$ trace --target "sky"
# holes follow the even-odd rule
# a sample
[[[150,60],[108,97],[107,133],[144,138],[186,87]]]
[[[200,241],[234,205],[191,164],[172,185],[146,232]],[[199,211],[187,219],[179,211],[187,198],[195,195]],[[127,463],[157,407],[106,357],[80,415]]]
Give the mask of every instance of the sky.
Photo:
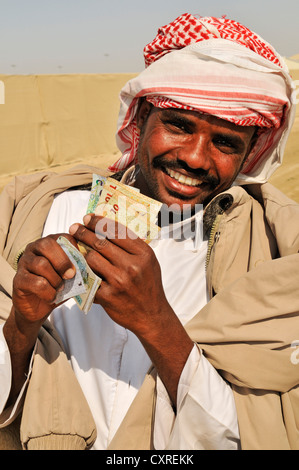
[[[208,0],[204,1],[196,0],[0,0],[0,74],[116,73],[137,73],[144,68],[143,55],[143,47],[154,38],[159,27],[172,21],[180,15],[186,12],[203,16],[226,16],[242,23],[257,33],[274,46],[282,56],[289,57],[299,54],[299,0]]]

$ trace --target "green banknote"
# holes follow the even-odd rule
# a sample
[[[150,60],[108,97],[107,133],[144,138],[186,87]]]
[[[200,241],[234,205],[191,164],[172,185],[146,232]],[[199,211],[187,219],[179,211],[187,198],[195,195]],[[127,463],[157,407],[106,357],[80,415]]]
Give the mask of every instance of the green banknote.
[[[100,286],[102,279],[95,274],[88,265],[83,255],[64,237],[60,236],[57,241],[69,258],[76,269],[76,273],[74,278],[65,281],[64,288],[61,292],[58,293],[55,302],[57,304],[73,297],[81,310],[85,313],[89,311],[97,291]]]

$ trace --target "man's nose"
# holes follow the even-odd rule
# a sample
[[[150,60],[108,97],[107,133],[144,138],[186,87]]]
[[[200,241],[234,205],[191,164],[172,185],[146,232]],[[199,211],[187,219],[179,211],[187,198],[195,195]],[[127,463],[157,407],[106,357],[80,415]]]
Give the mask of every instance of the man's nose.
[[[202,169],[208,171],[211,165],[209,152],[209,148],[208,139],[204,136],[199,135],[193,138],[179,149],[177,156],[179,160],[183,161],[189,168],[194,169]]]

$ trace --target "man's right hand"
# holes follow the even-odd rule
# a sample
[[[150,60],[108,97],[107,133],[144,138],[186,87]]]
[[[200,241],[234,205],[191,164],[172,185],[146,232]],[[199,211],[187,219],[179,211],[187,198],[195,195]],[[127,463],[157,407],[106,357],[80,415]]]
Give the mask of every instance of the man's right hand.
[[[6,406],[13,405],[25,381],[32,353],[40,328],[48,316],[56,306],[55,300],[58,289],[63,287],[64,280],[74,277],[76,270],[61,247],[56,241],[61,234],[46,237],[29,244],[20,259],[17,272],[14,278],[13,287],[13,306],[10,314],[3,328],[3,332],[9,349],[12,368],[12,381],[10,394]],[[76,246],[75,240],[68,234],[62,234]]]
[[[46,318],[56,306],[54,302],[59,289],[63,288],[64,280],[73,278],[75,274],[75,269],[71,262],[56,240],[60,235],[51,235],[31,243],[27,246],[19,262],[17,273],[14,279],[13,286],[13,304],[16,312],[29,322],[43,322]],[[62,235],[66,237],[76,246],[74,239],[67,234]]]

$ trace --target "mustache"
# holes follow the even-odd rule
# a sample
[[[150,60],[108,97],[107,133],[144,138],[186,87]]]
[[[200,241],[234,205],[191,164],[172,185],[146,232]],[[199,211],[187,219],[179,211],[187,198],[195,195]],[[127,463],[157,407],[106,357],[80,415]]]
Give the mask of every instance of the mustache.
[[[201,168],[195,169],[189,167],[184,161],[180,160],[173,161],[173,160],[169,161],[166,157],[162,156],[157,156],[153,161],[153,168],[167,169],[165,168],[175,171],[183,170],[187,172],[188,176],[196,178],[201,180],[206,183],[208,183],[211,187],[215,189],[219,184],[219,179],[214,176],[209,174],[207,170]]]

